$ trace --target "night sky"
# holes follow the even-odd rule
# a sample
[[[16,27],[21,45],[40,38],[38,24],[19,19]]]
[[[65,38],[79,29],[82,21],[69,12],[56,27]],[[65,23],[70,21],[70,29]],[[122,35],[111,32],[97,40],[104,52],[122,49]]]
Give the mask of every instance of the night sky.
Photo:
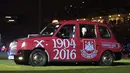
[[[86,17],[90,15],[95,12],[106,11],[113,8],[119,8],[117,9],[123,8],[127,10],[130,10],[130,1],[128,0],[41,0],[41,6],[40,5],[41,13],[41,24],[43,25],[40,25],[41,27],[39,28],[39,2],[40,0],[1,0],[0,5],[0,32],[5,39],[5,40],[18,38],[20,37],[27,36],[28,33],[37,33],[45,26],[54,19],[62,20],[63,19],[74,19],[84,17]],[[7,15],[11,15],[18,16],[19,20],[18,21],[20,22],[16,23],[9,24],[5,23],[4,17]],[[100,13],[99,14],[100,16]]]

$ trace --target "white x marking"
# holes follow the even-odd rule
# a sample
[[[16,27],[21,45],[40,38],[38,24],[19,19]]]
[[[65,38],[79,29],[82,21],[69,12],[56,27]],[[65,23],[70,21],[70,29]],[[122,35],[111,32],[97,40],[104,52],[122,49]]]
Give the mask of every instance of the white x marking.
[[[39,46],[43,47],[45,46],[41,43],[45,41],[43,40],[37,41],[39,40],[34,40],[34,42],[38,42],[37,43],[35,47],[39,47]]]

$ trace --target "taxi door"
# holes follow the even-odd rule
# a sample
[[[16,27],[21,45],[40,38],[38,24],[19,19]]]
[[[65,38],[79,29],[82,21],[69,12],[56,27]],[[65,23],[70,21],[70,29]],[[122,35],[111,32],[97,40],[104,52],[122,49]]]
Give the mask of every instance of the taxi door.
[[[77,36],[75,36],[76,30],[76,25],[74,24],[65,24],[67,25],[63,25],[57,33],[55,39],[53,39],[54,44],[53,53],[53,60],[64,61],[68,61],[75,60],[77,55],[76,54],[76,41],[75,37]]]
[[[83,61],[96,59],[96,58],[98,55],[98,48],[100,44],[99,40],[98,42],[97,32],[97,28],[95,27],[98,25],[90,24],[79,24],[79,31],[80,37],[79,35],[80,39],[80,44],[79,57],[80,55],[79,60],[82,60]]]

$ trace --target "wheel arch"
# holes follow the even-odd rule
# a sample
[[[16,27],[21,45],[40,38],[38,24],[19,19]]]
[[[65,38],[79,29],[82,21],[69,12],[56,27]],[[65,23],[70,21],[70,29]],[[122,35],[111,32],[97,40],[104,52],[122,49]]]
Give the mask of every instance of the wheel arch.
[[[104,66],[112,66],[113,64],[113,60],[114,62],[115,58],[113,51],[109,50],[104,50],[101,54],[100,56],[99,65]],[[107,53],[111,54],[111,58],[109,63],[107,63],[103,62],[103,58],[104,60],[103,56],[106,52]]]
[[[37,47],[35,48],[30,52],[32,52],[37,49],[44,51],[46,54],[48,59],[47,59],[49,63],[50,60],[48,51],[44,48],[40,47]]]
[[[115,55],[113,51],[109,50],[104,50],[100,55],[100,60],[104,52],[108,51],[112,54],[114,59],[115,59]]]

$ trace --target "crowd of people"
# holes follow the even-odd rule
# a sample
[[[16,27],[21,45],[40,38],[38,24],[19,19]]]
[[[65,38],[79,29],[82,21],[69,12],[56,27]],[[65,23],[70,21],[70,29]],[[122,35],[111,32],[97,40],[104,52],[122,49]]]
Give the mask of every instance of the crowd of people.
[[[116,39],[117,39],[118,42],[122,44],[126,44],[130,42],[130,32],[129,34],[130,30],[130,20],[128,19],[126,20],[123,21],[125,22],[121,22],[119,19],[118,21],[114,20],[113,21],[111,20],[106,23],[110,28],[114,34]]]
[[[130,58],[130,19],[126,19],[125,21],[124,19],[124,22],[119,21],[121,20],[117,21],[116,20],[110,21],[108,21],[107,25],[109,26],[112,31],[114,35],[117,40],[122,46],[123,47],[122,50],[123,53],[128,55]]]

